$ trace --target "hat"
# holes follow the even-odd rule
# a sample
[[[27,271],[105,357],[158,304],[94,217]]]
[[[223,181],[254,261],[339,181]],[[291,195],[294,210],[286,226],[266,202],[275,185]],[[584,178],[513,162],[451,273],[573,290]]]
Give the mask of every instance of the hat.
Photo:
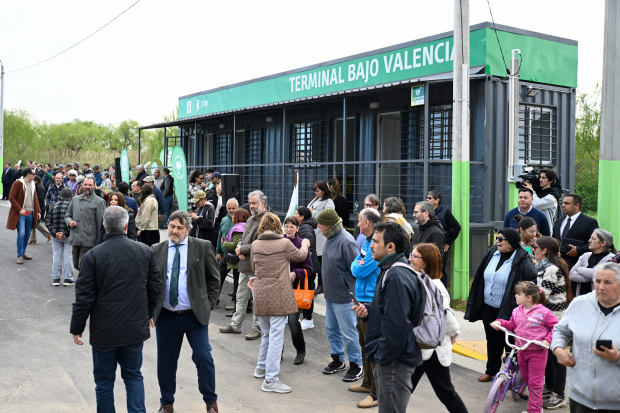
[[[221,173],[219,172],[214,172],[211,176],[211,178],[221,178]]]
[[[503,228],[498,231],[498,234],[503,235],[504,237],[514,250],[520,248],[520,243],[521,239],[520,235],[518,231],[512,228]]]
[[[62,199],[70,199],[73,197],[73,193],[71,189],[69,188],[64,188],[61,192],[60,194]]]
[[[206,193],[203,191],[197,191],[194,196],[193,202],[197,202],[202,199],[206,198]]]
[[[340,218],[334,209],[329,208],[320,212],[320,213],[316,219],[317,222],[322,225],[330,226],[336,224],[340,219]]]
[[[154,177],[149,175],[150,176],[145,177],[143,180],[143,182],[154,182]]]

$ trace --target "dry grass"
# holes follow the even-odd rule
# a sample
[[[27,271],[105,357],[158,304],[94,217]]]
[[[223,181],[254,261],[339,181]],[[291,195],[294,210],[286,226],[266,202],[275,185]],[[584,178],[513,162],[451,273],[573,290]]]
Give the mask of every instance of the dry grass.
[[[114,157],[120,157],[120,152],[116,153],[109,151],[99,151],[91,150],[79,151],[63,150],[52,148],[41,151],[35,159],[37,161],[41,163],[58,163],[62,162],[64,164],[75,161],[81,163],[89,163],[91,166],[96,164],[100,165],[103,170],[109,166],[114,164]],[[141,152],[141,161],[143,164],[149,162],[156,162],[158,165],[162,162],[158,159],[159,153],[153,155],[148,148],[144,148]],[[129,160],[133,168],[138,165],[138,150],[128,150]]]

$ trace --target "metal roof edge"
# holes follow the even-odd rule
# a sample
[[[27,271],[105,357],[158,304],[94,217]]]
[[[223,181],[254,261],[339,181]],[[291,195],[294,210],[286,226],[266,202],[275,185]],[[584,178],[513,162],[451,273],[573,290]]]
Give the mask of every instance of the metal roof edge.
[[[402,43],[353,55],[324,62],[265,76],[237,83],[182,96],[178,98],[180,100],[228,89],[230,89],[249,84],[272,79],[291,74],[315,69],[348,61],[358,59],[392,51],[448,37],[453,35],[453,30]],[[559,37],[500,24],[495,24],[496,29],[501,31],[567,44],[577,46],[578,42],[574,40]],[[483,22],[469,26],[471,32],[487,28],[493,30],[493,23],[489,22]]]

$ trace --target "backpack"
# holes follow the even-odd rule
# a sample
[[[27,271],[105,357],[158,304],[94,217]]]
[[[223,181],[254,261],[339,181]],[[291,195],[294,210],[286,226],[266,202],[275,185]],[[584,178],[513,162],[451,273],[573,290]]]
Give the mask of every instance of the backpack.
[[[383,289],[389,270],[395,267],[402,267],[408,269],[415,275],[419,285],[421,294],[421,307],[420,316],[413,329],[417,344],[420,349],[434,349],[441,345],[445,336],[446,326],[446,311],[443,307],[442,296],[440,291],[427,274],[422,273],[420,274],[413,270],[409,265],[399,262],[395,262],[386,272],[382,281],[382,287]]]

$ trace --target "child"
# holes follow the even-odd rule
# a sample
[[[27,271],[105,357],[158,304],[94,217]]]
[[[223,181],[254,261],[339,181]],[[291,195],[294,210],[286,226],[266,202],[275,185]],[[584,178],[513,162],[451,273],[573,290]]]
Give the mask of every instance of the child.
[[[498,331],[498,326],[502,326],[516,335],[525,339],[541,341],[543,345],[550,346],[552,339],[552,331],[558,320],[549,309],[545,307],[545,294],[536,284],[528,281],[519,283],[515,288],[517,307],[513,310],[510,321],[497,320],[490,325]],[[532,344],[524,350],[517,353],[517,357],[523,378],[529,389],[528,413],[540,413],[542,409],[542,392],[544,380],[544,376],[548,353],[546,348]],[[525,341],[515,338],[515,345],[519,347],[526,345]]]

